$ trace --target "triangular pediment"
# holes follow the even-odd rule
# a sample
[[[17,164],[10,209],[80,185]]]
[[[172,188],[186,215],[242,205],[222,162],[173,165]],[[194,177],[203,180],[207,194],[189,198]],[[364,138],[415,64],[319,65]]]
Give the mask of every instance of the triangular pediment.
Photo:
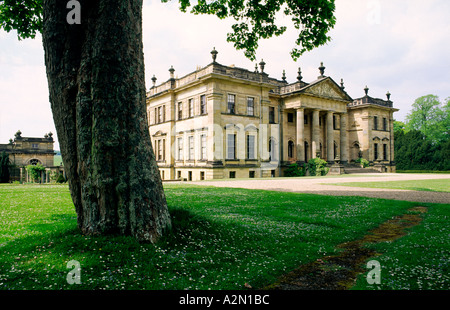
[[[152,135],[153,136],[164,136],[167,134],[165,133],[164,133],[160,130],[159,130]]]
[[[308,86],[303,89],[303,93],[318,97],[329,99],[349,101],[352,101],[352,98],[340,87],[330,78],[322,79],[314,83],[309,84]]]

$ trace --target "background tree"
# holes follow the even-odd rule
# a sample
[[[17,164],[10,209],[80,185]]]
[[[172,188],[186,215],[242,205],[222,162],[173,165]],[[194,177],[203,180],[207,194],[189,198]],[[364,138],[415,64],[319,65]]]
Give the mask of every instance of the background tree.
[[[142,0],[79,0],[81,11],[81,24],[67,24],[68,1],[42,0],[0,0],[0,25],[6,30],[17,29],[19,38],[33,37],[37,30],[42,31],[51,107],[72,198],[76,209],[79,227],[85,234],[104,234],[117,233],[134,236],[140,241],[156,241],[170,226],[170,219],[161,180],[151,144],[147,123],[142,34]],[[295,59],[304,52],[327,42],[330,38],[325,34],[335,25],[334,10],[334,0],[246,0],[199,0],[192,7],[193,14],[214,14],[221,18],[231,17],[237,21],[227,39],[238,49],[243,49],[246,56],[254,60],[259,38],[267,38],[284,33],[287,27],[275,25],[275,15],[280,11],[291,17],[295,27],[299,30],[299,36],[291,55]],[[181,10],[186,11],[191,5],[190,0],[180,0]]]
[[[394,133],[401,132],[405,132],[406,128],[406,124],[403,122],[394,120],[393,125],[393,127]]]
[[[431,141],[436,142],[445,140],[448,135],[448,125],[449,99],[447,99],[446,105],[440,103],[438,96],[432,95],[427,95],[416,99],[412,106],[413,108],[406,118],[407,124],[407,130],[417,130],[422,132],[427,138],[431,139]]]
[[[5,153],[7,152],[2,152],[0,155],[0,183],[8,183],[10,178],[10,172],[9,170],[11,166],[11,161],[10,163],[9,155]]]
[[[429,95],[418,98],[415,102],[411,111],[407,116],[406,123],[398,122],[394,122],[395,151],[396,157],[396,166],[398,170],[435,170],[446,171],[450,170],[450,118],[449,97],[444,104],[440,102],[438,97],[433,95]]]

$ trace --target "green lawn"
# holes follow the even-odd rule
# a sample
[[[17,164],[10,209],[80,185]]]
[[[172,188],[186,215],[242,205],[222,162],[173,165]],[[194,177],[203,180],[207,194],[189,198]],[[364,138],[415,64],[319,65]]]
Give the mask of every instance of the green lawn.
[[[0,185],[0,289],[237,289],[245,289],[246,283],[255,289],[271,283],[279,276],[299,266],[327,255],[337,253],[335,247],[340,243],[361,238],[368,231],[396,215],[402,214],[416,203],[356,197],[334,197],[282,192],[166,184],[165,190],[173,223],[173,231],[155,245],[138,243],[128,237],[81,236],[76,227],[76,217],[67,185]],[[450,205],[428,205],[429,212],[425,214],[423,224],[412,229],[411,235],[394,242],[379,245],[384,256],[378,257],[384,269],[384,257],[388,265],[381,274],[389,273],[396,283],[384,283],[383,289],[413,287],[419,280],[425,289],[448,289],[450,281],[448,259],[450,246],[448,220],[450,216]],[[80,261],[81,268],[81,285],[68,285],[66,278],[70,270],[66,264],[72,260]],[[428,271],[423,275],[416,265],[419,259]],[[409,270],[415,271],[409,277],[397,276]],[[365,289],[363,277],[356,287]]]
[[[441,179],[419,180],[391,181],[383,182],[357,182],[335,183],[331,185],[348,186],[354,187],[373,188],[396,189],[408,190],[425,191],[450,192],[450,178],[448,179]]]

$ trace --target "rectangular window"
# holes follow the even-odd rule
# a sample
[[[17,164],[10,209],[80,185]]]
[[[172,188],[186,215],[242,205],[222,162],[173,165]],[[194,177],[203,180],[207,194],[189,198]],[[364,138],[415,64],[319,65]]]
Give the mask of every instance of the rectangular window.
[[[188,171],[188,180],[191,181],[192,181],[192,171]]]
[[[154,110],[154,124],[157,124],[158,122],[158,110],[156,107]]]
[[[228,134],[227,137],[227,159],[235,159],[236,157],[236,135],[234,134]]]
[[[189,109],[189,117],[193,117],[194,115],[194,108],[193,99],[189,99],[188,103]]]
[[[180,181],[181,177],[181,171],[177,171],[177,179],[179,179]]]
[[[205,113],[207,112],[206,105],[206,96],[204,95],[203,94],[200,98],[200,111],[201,115],[207,114]]]
[[[289,123],[293,123],[294,121],[294,114],[292,113],[288,113],[287,115],[288,121]]]
[[[230,171],[229,174],[230,179],[231,178],[235,178],[236,176],[236,172],[234,171]]]
[[[248,97],[247,100],[247,115],[252,116],[254,116],[254,98],[252,97]]]
[[[200,173],[200,180],[205,180],[205,173],[206,172],[202,171]]]
[[[255,159],[254,144],[255,146],[255,136],[251,135],[248,135],[247,138],[247,159]]]
[[[275,108],[273,107],[269,107],[269,123],[273,124],[274,122],[275,124]]]
[[[189,136],[189,141],[188,139],[189,145],[189,158],[187,159],[191,160],[194,160],[194,138],[193,136]]]
[[[158,123],[159,123],[163,122],[163,110],[161,105],[159,108],[158,106]]]
[[[255,171],[249,171],[249,178],[255,178]]]
[[[336,117],[337,116],[333,115],[333,130],[336,130],[337,129],[336,122]]]
[[[207,155],[206,150],[207,150],[206,145],[206,135],[202,134],[204,135],[201,135],[201,158],[202,160],[206,160],[207,159]]]
[[[39,144],[32,144],[32,148],[36,149],[39,148]]]
[[[374,124],[373,128],[374,130],[378,130],[378,117],[376,116],[374,116]]]
[[[157,150],[158,148],[157,156],[157,160],[160,161],[162,160],[162,156],[163,148],[162,150],[163,145],[162,144],[162,140],[160,139],[161,140],[157,140]]]
[[[376,142],[374,145],[374,160],[377,160],[378,158],[378,145]]]
[[[177,140],[178,156],[178,160],[183,160],[183,138],[178,138]]]
[[[228,95],[228,99],[227,112],[231,114],[235,114],[235,95],[229,94]]]
[[[165,152],[166,148],[165,145],[166,139],[162,139],[162,159],[164,162],[166,158],[165,157]]]
[[[182,109],[182,104],[183,106],[182,102],[179,102],[178,105],[178,120],[181,120],[183,116],[182,113],[183,112]]]
[[[386,160],[384,161],[388,160],[387,157],[388,153],[387,155],[387,144],[383,144],[383,160]]]
[[[385,118],[383,118],[383,130],[386,131],[387,131],[387,119]]]

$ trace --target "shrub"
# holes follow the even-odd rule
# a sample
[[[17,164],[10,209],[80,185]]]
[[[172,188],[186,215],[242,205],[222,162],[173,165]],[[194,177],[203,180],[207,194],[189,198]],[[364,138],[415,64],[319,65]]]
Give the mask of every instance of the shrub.
[[[355,161],[355,162],[360,164],[365,168],[369,166],[369,161],[361,157],[356,160]]]
[[[325,160],[318,158],[313,158],[308,161],[308,170],[310,175],[313,176],[322,176],[327,174],[329,170],[328,166],[327,168],[327,163]]]
[[[45,171],[45,167],[44,167],[40,164],[36,164],[38,165],[30,165],[26,166],[26,169],[30,175],[34,182],[40,182],[41,178],[41,172],[44,171]]]
[[[285,169],[284,176],[288,177],[292,177],[305,176],[306,172],[306,165],[300,166],[296,163],[292,163],[286,170]]]
[[[56,183],[60,183],[61,184],[66,182],[67,181],[64,177],[63,174],[60,173],[57,178],[56,181]]]

